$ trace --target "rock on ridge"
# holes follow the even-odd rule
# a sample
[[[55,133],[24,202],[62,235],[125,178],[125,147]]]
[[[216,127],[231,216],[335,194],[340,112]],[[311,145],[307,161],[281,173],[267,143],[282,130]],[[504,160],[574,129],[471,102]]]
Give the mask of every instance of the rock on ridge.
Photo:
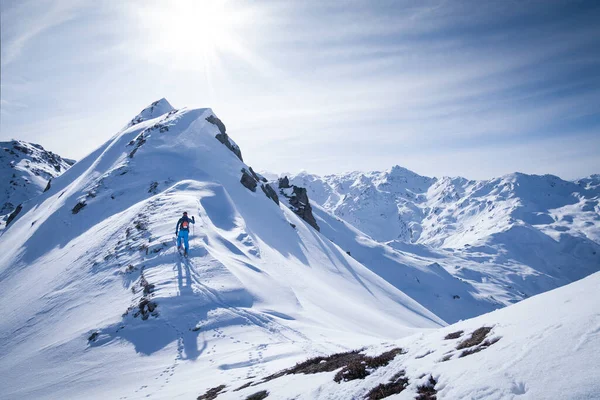
[[[280,192],[283,196],[287,198],[290,205],[290,209],[315,229],[320,232],[320,229],[312,212],[312,208],[308,197],[306,188],[293,185],[290,187],[289,180],[286,176],[278,180]]]
[[[222,143],[230,150],[243,162],[241,151],[238,145],[228,136],[226,132],[226,128],[223,122],[217,117],[212,115],[206,118],[207,121],[217,126],[220,132],[214,137]]]

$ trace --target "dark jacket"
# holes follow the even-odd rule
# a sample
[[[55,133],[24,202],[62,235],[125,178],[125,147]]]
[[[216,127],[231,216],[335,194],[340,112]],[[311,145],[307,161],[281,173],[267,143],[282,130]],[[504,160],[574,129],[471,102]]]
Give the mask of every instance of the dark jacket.
[[[184,216],[179,219],[176,226],[176,235],[180,230],[183,231],[188,231],[189,233],[189,225],[191,224],[195,224],[195,220],[193,216],[192,216],[191,220],[189,217]],[[182,223],[187,222],[187,227],[184,227]]]

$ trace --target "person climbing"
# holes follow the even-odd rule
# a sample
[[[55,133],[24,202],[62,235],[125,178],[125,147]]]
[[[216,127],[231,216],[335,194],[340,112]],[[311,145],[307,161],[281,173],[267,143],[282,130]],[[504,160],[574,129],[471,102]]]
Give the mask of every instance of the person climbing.
[[[183,212],[183,216],[178,220],[176,227],[177,247],[178,251],[181,250],[181,245],[182,239],[184,244],[184,256],[188,256],[189,246],[189,229],[190,223],[195,225],[195,218],[192,216],[191,220],[188,216],[187,212]]]

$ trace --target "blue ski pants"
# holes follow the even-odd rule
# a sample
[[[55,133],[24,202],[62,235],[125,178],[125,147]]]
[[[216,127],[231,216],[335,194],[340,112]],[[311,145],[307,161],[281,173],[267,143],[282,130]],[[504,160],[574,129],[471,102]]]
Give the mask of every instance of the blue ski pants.
[[[178,234],[177,241],[177,247],[181,247],[181,241],[183,240],[184,245],[186,253],[189,249],[189,231],[184,230],[180,230]]]

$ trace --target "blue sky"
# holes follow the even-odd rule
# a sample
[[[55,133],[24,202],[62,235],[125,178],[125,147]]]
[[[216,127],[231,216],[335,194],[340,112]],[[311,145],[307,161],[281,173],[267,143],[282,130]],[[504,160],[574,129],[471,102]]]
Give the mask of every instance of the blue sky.
[[[516,171],[541,174],[550,173],[569,179],[600,172],[600,1],[507,0],[471,1],[224,1],[93,1],[5,0],[1,3],[1,140],[16,138],[36,142],[62,155],[79,159],[107,140],[145,106],[162,96],[179,107],[211,107],[226,124],[230,135],[240,144],[246,161],[258,170],[296,172],[302,169],[322,174],[354,170],[381,170],[397,164],[428,176],[459,175],[480,180]]]

